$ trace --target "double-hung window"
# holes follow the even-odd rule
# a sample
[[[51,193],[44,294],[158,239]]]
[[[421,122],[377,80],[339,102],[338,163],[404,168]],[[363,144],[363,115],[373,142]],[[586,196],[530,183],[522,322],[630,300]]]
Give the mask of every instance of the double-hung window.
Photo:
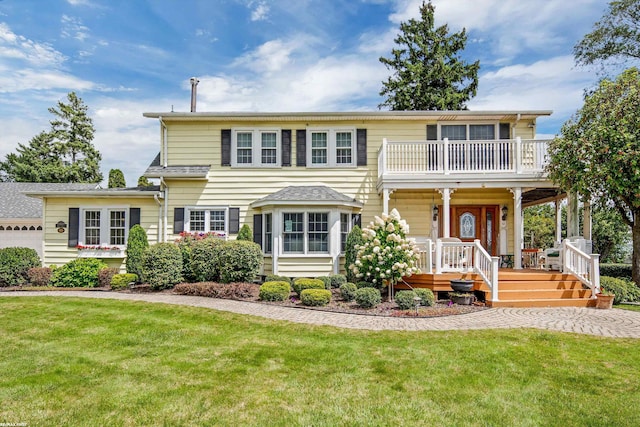
[[[79,244],[83,245],[96,246],[125,246],[128,233],[128,219],[127,210],[123,208],[87,208],[82,210]]]
[[[283,246],[283,253],[288,254],[325,254],[329,253],[329,212],[286,212],[282,214]]]
[[[496,124],[463,124],[459,125],[440,125],[440,134],[442,140],[446,138],[451,141],[468,140],[495,140],[496,130]]]
[[[226,235],[227,233],[228,221],[228,208],[224,207],[216,208],[205,208],[195,207],[193,208],[187,208],[188,214],[185,230],[189,232],[197,232],[202,233],[217,232]]]
[[[232,165],[238,167],[276,167],[280,166],[280,157],[281,143],[280,131],[276,129],[234,129],[232,133]]]
[[[352,228],[351,214],[345,213],[340,213],[340,234],[341,238],[340,243],[341,253],[345,252],[347,238]]]
[[[356,138],[355,129],[309,129],[307,132],[308,145],[307,152],[307,165],[314,166],[341,167],[356,165],[355,158],[356,149],[355,144]]]
[[[273,217],[273,213],[265,213],[264,216],[264,227],[263,252],[266,254],[272,254],[273,250],[273,223],[272,221]]]

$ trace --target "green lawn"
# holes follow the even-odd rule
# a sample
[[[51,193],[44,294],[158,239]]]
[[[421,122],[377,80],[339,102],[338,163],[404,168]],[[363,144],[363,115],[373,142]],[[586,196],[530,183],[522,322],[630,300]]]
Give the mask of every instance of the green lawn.
[[[640,426],[640,340],[602,338],[533,330],[424,332],[370,332],[292,324],[196,308],[132,302],[65,298],[0,298],[0,423],[26,423],[30,426],[45,425],[117,426],[124,425],[262,425],[266,426],[415,425],[485,425]]]

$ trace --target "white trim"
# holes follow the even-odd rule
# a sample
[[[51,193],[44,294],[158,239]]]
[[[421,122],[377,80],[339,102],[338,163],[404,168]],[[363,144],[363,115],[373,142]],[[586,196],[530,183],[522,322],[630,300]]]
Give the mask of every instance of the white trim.
[[[118,247],[121,249],[126,249],[126,243],[128,239],[130,220],[130,205],[122,205],[120,206],[80,206],[79,211],[78,238],[78,246],[101,246]],[[111,228],[110,223],[110,212],[115,211],[124,211],[125,215],[124,216],[125,221],[124,228],[125,232],[124,239],[124,244],[110,244],[110,232]],[[100,233],[99,231],[100,240],[100,244],[90,244],[86,243],[86,227],[85,216],[88,211],[100,212]]]
[[[324,168],[328,167],[335,168],[357,167],[357,135],[356,128],[352,127],[315,127],[306,129],[306,166],[313,168]],[[314,164],[312,161],[312,133],[322,133],[327,133],[327,162],[322,164]],[[351,133],[351,163],[337,163],[337,146],[336,135],[339,133]]]
[[[210,211],[224,211],[224,230],[225,236],[229,236],[229,206],[184,206],[184,232],[201,232],[205,233],[212,232],[220,232],[220,230],[210,230]],[[190,215],[192,211],[205,211],[204,224],[204,231],[200,230],[191,230],[191,219]]]
[[[256,128],[252,127],[247,128],[243,127],[232,128],[231,147],[231,166],[239,168],[276,168],[281,167],[282,147],[281,135],[283,131],[279,128],[263,127]],[[252,159],[251,163],[238,163],[237,158],[237,137],[239,133],[248,133],[252,135],[252,140],[251,153]],[[262,163],[262,135],[267,133],[275,133],[276,137],[276,163]]]

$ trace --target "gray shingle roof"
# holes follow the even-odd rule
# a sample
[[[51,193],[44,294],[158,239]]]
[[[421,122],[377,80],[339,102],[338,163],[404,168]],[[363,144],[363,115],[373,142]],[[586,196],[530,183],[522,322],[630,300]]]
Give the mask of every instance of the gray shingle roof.
[[[210,165],[180,165],[163,167],[160,163],[160,153],[157,155],[144,173],[144,176],[151,178],[168,177],[206,178],[210,168]]]
[[[81,184],[59,183],[28,183],[0,182],[0,218],[9,218],[13,219],[22,218],[40,218],[42,215],[42,200],[26,196],[27,192],[52,191],[83,191],[95,189],[98,184]]]
[[[358,201],[354,198],[338,192],[329,187],[319,185],[317,186],[290,186],[255,201],[252,205],[283,204],[289,203],[294,204],[312,204],[341,205],[362,206],[362,203]]]

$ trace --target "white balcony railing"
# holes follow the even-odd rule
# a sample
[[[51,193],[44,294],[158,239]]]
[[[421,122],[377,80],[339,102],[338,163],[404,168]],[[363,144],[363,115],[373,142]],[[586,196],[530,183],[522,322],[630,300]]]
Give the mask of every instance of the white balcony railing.
[[[524,140],[517,138],[513,140],[467,141],[451,141],[447,139],[439,141],[421,141],[405,142],[384,140],[378,152],[378,168],[379,178],[389,174],[406,174],[433,173],[446,175],[464,173],[511,173],[515,174],[530,173],[543,173],[547,160],[548,140]]]

